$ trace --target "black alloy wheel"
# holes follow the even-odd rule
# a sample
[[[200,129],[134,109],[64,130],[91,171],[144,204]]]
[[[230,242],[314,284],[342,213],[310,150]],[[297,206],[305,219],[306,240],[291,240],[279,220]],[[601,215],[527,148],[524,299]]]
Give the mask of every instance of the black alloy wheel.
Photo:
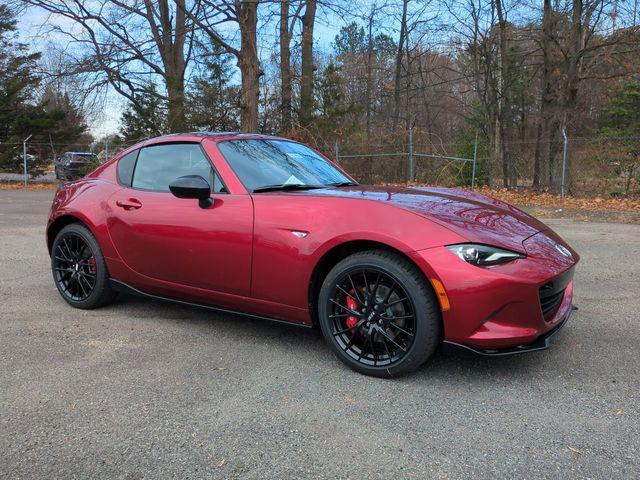
[[[356,370],[369,375],[387,377],[400,375],[416,368],[426,361],[434,352],[441,340],[441,320],[437,301],[427,281],[415,265],[400,255],[390,252],[374,250],[355,254],[338,263],[327,276],[321,290],[319,300],[319,318],[324,336],[342,361]]]
[[[365,365],[378,366],[388,366],[399,360],[410,348],[415,337],[415,309],[407,293],[400,283],[382,270],[370,268],[363,268],[345,272],[334,284],[330,296],[331,307],[329,317],[332,321],[332,334],[343,351],[352,358]]]
[[[59,292],[64,299],[74,307],[87,309],[101,306],[115,299],[116,293],[110,288],[106,266],[102,253],[95,239],[89,230],[78,222],[66,226],[58,233],[53,243],[51,253],[52,270],[54,281]]]
[[[53,253],[53,263],[54,277],[64,295],[77,302],[85,300],[92,294],[96,284],[96,261],[93,252],[81,236],[73,232],[69,232],[61,237],[61,241],[57,243],[56,249]]]

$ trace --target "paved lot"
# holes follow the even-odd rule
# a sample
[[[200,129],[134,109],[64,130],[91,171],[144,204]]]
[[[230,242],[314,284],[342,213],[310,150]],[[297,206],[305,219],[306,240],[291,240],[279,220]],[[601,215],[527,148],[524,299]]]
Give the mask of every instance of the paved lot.
[[[640,387],[640,226],[548,220],[584,257],[577,274],[576,299],[579,309],[548,351],[507,359],[486,359],[447,349],[416,374],[397,380],[372,379],[353,373],[333,358],[317,332],[128,297],[121,298],[115,305],[96,311],[73,310],[58,296],[50,276],[43,232],[52,192],[0,191],[0,478],[326,478],[622,478],[640,477],[639,391]]]

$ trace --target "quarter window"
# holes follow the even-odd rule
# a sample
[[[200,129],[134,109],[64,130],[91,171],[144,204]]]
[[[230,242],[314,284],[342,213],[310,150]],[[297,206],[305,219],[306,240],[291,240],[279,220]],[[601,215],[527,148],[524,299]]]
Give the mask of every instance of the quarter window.
[[[122,157],[118,162],[117,167],[117,175],[119,183],[126,186],[131,186],[132,178],[138,153],[138,149]]]
[[[169,192],[169,184],[179,177],[187,175],[199,175],[208,181],[214,193],[220,193],[225,191],[222,183],[213,169],[209,160],[204,154],[199,144],[164,144],[146,147],[140,150],[133,177],[132,187],[142,189],[163,192]]]

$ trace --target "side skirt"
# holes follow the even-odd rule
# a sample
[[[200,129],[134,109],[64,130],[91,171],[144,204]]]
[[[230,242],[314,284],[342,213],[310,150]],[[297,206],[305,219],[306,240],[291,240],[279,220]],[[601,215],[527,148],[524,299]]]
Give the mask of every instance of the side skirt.
[[[190,302],[156,295],[144,292],[126,283],[110,278],[109,281],[112,288],[117,291],[122,293],[126,293],[151,299],[205,309],[222,313],[225,313],[263,320],[276,323],[308,329],[312,329],[313,326],[259,315],[218,307]]]

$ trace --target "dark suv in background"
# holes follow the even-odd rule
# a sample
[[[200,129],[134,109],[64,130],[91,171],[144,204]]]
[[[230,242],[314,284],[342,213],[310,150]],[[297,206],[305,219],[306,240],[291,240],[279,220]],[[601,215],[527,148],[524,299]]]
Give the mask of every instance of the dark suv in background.
[[[55,171],[56,179],[61,180],[73,180],[84,176],[99,165],[99,161],[96,154],[89,152],[66,152],[55,161]]]

